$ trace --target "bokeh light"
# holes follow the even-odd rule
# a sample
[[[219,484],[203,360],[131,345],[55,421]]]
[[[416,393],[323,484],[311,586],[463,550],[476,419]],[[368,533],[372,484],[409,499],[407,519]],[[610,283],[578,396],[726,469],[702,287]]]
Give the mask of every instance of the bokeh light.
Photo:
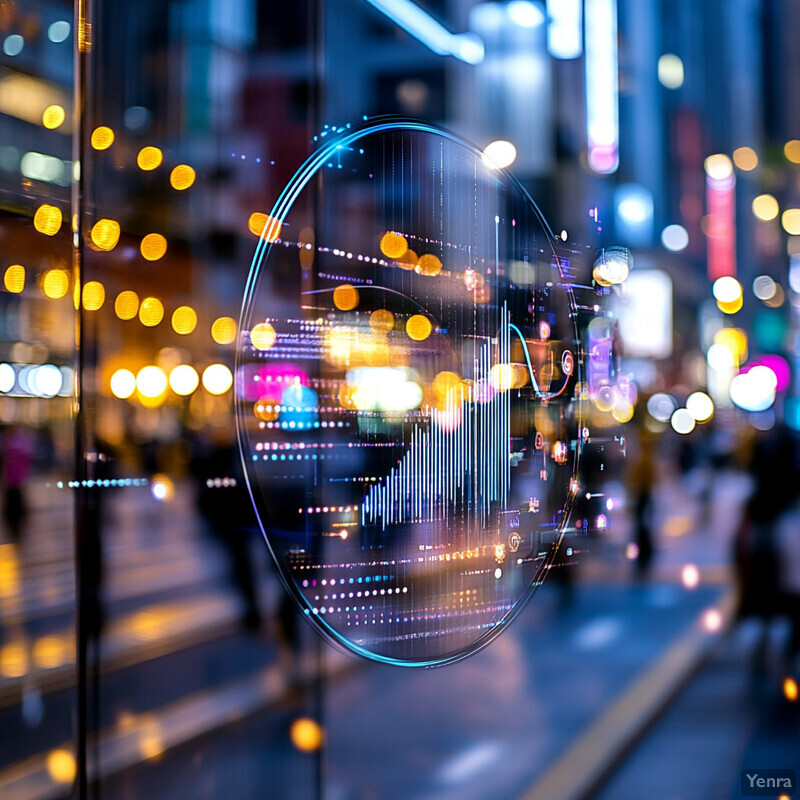
[[[95,281],[89,281],[83,286],[82,293],[82,303],[85,310],[92,311],[97,311],[102,307],[105,301],[105,289],[102,283]]]
[[[279,220],[268,215],[262,212],[253,212],[248,219],[248,227],[251,233],[262,238],[268,242],[273,242],[279,238],[282,226]]]
[[[66,112],[62,106],[55,104],[47,107],[42,114],[42,123],[45,128],[50,129],[56,129],[62,125],[66,117]]]
[[[632,258],[629,250],[624,247],[607,247],[601,249],[594,258],[593,275],[595,282],[602,286],[610,286],[620,284],[628,277],[632,264]]]
[[[407,334],[412,340],[419,341],[423,341],[428,338],[432,330],[432,325],[428,318],[423,315],[413,315],[407,320],[406,327]]]
[[[140,245],[140,251],[142,256],[149,261],[155,261],[160,259],[166,254],[167,248],[167,241],[165,237],[158,233],[151,233],[144,236]]]
[[[706,158],[704,164],[705,171],[709,178],[716,180],[723,180],[729,177],[733,171],[733,166],[730,158],[724,154],[715,154]]]
[[[137,156],[137,166],[144,171],[152,171],[158,168],[161,164],[163,160],[163,153],[158,147],[152,146],[146,146],[140,150]]]
[[[10,292],[18,294],[24,290],[26,274],[25,267],[18,264],[12,264],[5,270],[4,277],[4,287]]]
[[[171,322],[173,330],[180,335],[187,335],[191,333],[195,330],[197,323],[197,313],[192,307],[184,305],[176,308],[172,315]]]
[[[781,216],[781,225],[786,232],[791,235],[796,235],[800,234],[800,209],[796,208],[791,208],[784,211]]]
[[[686,435],[692,432],[696,426],[696,420],[686,408],[678,408],[672,415],[670,419],[670,424],[674,431],[682,435]]]
[[[150,327],[157,326],[162,320],[164,316],[164,308],[162,302],[158,299],[154,297],[147,297],[143,299],[139,308],[139,319],[143,326]]]
[[[743,293],[741,284],[734,278],[730,276],[723,276],[715,281],[712,287],[712,293],[715,299],[720,303],[731,303],[735,302],[741,298]]]
[[[664,247],[669,250],[675,252],[679,252],[685,249],[689,243],[689,236],[687,231],[682,225],[676,224],[671,224],[664,228],[661,235],[661,240]]]
[[[231,387],[233,382],[233,377],[231,371],[226,365],[219,363],[209,365],[203,372],[202,377],[202,383],[207,392],[213,395],[221,395],[228,391]]]
[[[371,329],[376,332],[387,332],[393,329],[394,325],[394,317],[392,313],[385,309],[378,309],[370,315],[369,325]]]
[[[187,396],[193,393],[197,388],[199,384],[199,376],[195,368],[187,364],[180,364],[171,370],[169,377],[169,385],[176,394],[183,396]]]
[[[800,164],[800,140],[794,139],[787,142],[784,146],[784,154],[789,161],[793,163]]]
[[[666,88],[671,89],[678,89],[683,85],[684,79],[684,66],[682,60],[675,54],[668,53],[663,55],[658,59],[657,66],[658,81]]]
[[[159,397],[166,392],[168,382],[167,377],[163,370],[154,365],[150,365],[141,369],[136,376],[136,388],[141,395],[145,398],[153,399]]]
[[[350,284],[341,284],[334,289],[333,296],[334,305],[339,309],[343,311],[348,311],[353,309],[359,304],[359,295],[358,290]]]
[[[259,350],[267,350],[272,347],[276,340],[276,332],[271,323],[265,321],[257,324],[251,329],[250,336],[250,340],[253,347]]]
[[[486,145],[483,152],[483,160],[486,165],[493,168],[505,168],[513,164],[517,156],[517,149],[510,141],[504,140],[495,140]]]
[[[699,423],[704,423],[711,419],[714,413],[714,405],[713,401],[709,395],[702,391],[698,391],[690,394],[686,401],[686,408],[695,420]]]
[[[59,299],[63,297],[67,294],[69,287],[69,275],[65,270],[59,269],[50,269],[45,272],[42,279],[42,291],[49,299]]]
[[[64,785],[72,784],[76,775],[77,767],[74,755],[69,751],[60,747],[48,753],[46,760],[47,771],[54,783]]]
[[[47,34],[50,41],[54,43],[60,43],[66,41],[71,32],[71,26],[69,22],[65,20],[57,20],[48,26]]]
[[[136,376],[128,369],[121,368],[115,371],[111,377],[110,382],[110,388],[114,396],[120,399],[126,399],[132,395],[136,388]]]
[[[677,402],[674,397],[666,393],[660,392],[652,395],[647,402],[647,409],[649,414],[656,420],[663,423],[667,422],[678,406]]]
[[[758,166],[758,157],[754,149],[747,146],[736,148],[733,153],[733,161],[736,167],[744,171],[751,171]]]
[[[139,298],[136,292],[129,290],[124,290],[118,294],[115,300],[114,307],[115,313],[120,320],[130,320],[136,317],[139,309]]]
[[[442,268],[442,262],[438,257],[432,254],[424,254],[419,258],[415,267],[415,270],[420,274],[432,277],[438,275]]]
[[[188,165],[182,164],[174,167],[170,175],[170,183],[173,188],[179,191],[185,190],[189,188],[194,184],[196,177],[195,169]]]
[[[754,279],[752,288],[754,294],[759,300],[766,301],[771,299],[775,296],[777,289],[777,285],[773,278],[767,275],[759,275]]]
[[[91,240],[98,249],[104,251],[110,251],[114,249],[119,241],[120,233],[120,224],[115,220],[106,218],[102,218],[95,223],[91,230]]]
[[[393,259],[397,259],[404,255],[408,249],[407,240],[400,234],[389,231],[384,234],[379,245],[382,253],[388,258]]]
[[[319,750],[323,743],[324,739],[322,728],[317,722],[309,718],[298,718],[292,722],[290,729],[290,738],[294,746],[302,752],[310,753]]]
[[[756,412],[765,411],[771,407],[775,400],[778,381],[774,371],[766,366],[756,366],[735,376],[730,385],[730,397],[734,404],[745,411]]]
[[[776,218],[779,213],[779,205],[775,197],[770,194],[761,194],[754,198],[751,205],[753,214],[761,221],[770,221]]]
[[[101,151],[108,149],[114,143],[115,137],[114,131],[110,127],[104,126],[99,126],[92,132],[90,140],[92,148],[96,150]]]
[[[43,204],[36,210],[33,221],[35,229],[39,232],[49,236],[53,236],[59,232],[62,224],[63,218],[62,212],[58,207],[48,204]]]
[[[232,317],[226,316],[217,318],[212,324],[211,329],[211,334],[212,338],[216,343],[224,345],[232,343],[236,339],[237,327],[236,321]]]
[[[686,564],[681,571],[681,581],[684,587],[688,589],[694,589],[699,585],[700,579],[700,573],[696,565],[692,564]]]

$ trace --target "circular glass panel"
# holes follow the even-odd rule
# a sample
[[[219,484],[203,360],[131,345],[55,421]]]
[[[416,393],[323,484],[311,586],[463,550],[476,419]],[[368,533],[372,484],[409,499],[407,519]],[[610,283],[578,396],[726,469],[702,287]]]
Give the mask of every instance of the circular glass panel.
[[[259,520],[282,577],[307,616],[332,639],[363,656],[404,665],[436,665],[476,652],[500,631],[542,581],[560,543],[574,493],[581,446],[579,402],[581,361],[572,294],[539,211],[522,187],[470,145],[446,131],[412,121],[392,120],[341,131],[308,160],[285,190],[271,214],[258,221],[259,242],[246,289],[236,373],[237,420],[246,475]]]

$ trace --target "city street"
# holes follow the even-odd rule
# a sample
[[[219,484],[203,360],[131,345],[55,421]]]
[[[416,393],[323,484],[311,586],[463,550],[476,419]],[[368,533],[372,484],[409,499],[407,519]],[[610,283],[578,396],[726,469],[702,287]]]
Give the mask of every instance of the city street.
[[[222,786],[232,796],[309,797],[322,785],[324,798],[510,798],[593,797],[618,800],[637,797],[652,780],[653,763],[661,764],[664,797],[736,797],[739,771],[748,766],[796,767],[797,706],[783,696],[781,667],[774,652],[765,674],[753,676],[750,667],[757,632],[751,623],[729,631],[733,603],[729,564],[730,540],[748,480],[738,473],[718,473],[706,513],[675,476],[668,473],[657,494],[657,553],[650,577],[638,583],[624,554],[630,522],[624,509],[614,514],[605,539],[586,540],[592,552],[567,585],[549,580],[505,634],[478,655],[449,667],[421,671],[370,664],[334,651],[303,626],[300,651],[293,655],[276,637],[276,612],[281,592],[260,542],[253,542],[264,621],[260,633],[242,630],[240,599],[227,580],[224,553],[203,531],[185,484],[168,503],[154,500],[145,486],[122,489],[108,502],[112,536],[105,554],[106,631],[101,641],[96,725],[101,734],[90,741],[90,760],[108,797],[216,797]],[[38,485],[30,533],[14,554],[3,544],[0,708],[0,796],[13,799],[67,795],[52,754],[70,750],[74,667],[68,491]],[[301,716],[316,719],[325,734],[321,753],[301,753],[290,741],[291,723]],[[687,563],[699,569],[697,587],[684,586]],[[192,764],[201,756],[206,767],[195,787]],[[783,632],[774,630],[776,653]],[[257,749],[242,745],[257,738]]]

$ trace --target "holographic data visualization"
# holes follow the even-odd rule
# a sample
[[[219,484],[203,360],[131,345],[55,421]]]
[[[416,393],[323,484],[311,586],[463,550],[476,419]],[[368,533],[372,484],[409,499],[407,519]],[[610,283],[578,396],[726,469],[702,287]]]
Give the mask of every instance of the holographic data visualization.
[[[389,663],[426,666],[448,663],[478,650],[498,634],[542,582],[560,544],[576,491],[583,430],[580,411],[582,357],[576,331],[574,297],[541,214],[520,184],[450,132],[409,120],[377,120],[331,134],[286,188],[264,224],[245,292],[236,377],[237,419],[248,484],[263,532],[285,583],[312,622],[341,645],[364,656]]]

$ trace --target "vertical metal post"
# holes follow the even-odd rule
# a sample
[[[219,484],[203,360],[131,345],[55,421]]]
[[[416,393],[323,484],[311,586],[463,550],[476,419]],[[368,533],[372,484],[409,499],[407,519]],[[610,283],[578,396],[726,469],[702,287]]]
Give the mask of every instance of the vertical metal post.
[[[73,138],[72,143],[73,174],[71,198],[72,272],[75,295],[79,301],[76,305],[73,402],[75,479],[77,483],[75,494],[74,525],[76,664],[77,699],[74,724],[76,775],[72,795],[80,800],[88,798],[87,761],[88,715],[88,663],[89,621],[87,617],[87,589],[84,573],[86,542],[84,534],[88,512],[86,442],[86,426],[82,393],[85,344],[82,335],[82,306],[80,302],[84,251],[83,244],[83,221],[86,174],[85,149],[88,140],[86,126],[86,101],[92,34],[89,0],[74,0]]]

